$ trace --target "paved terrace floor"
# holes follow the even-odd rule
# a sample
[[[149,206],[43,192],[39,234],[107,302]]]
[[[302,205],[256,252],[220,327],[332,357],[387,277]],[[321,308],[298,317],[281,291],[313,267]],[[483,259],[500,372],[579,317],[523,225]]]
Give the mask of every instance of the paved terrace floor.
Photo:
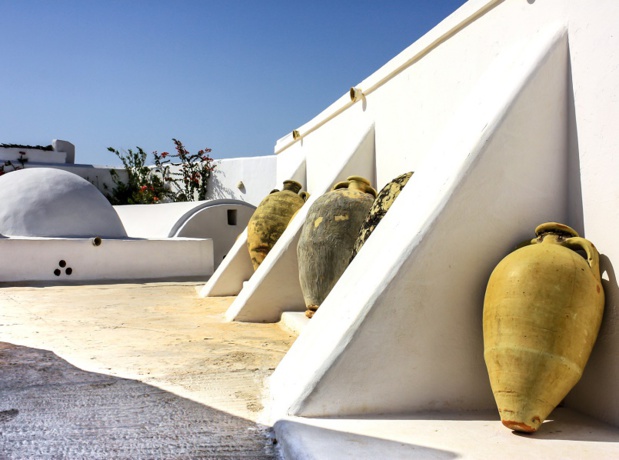
[[[196,290],[202,283],[151,283],[77,286],[0,286],[0,459],[52,459],[232,458],[271,459],[276,455],[268,430],[257,422],[262,405],[265,379],[270,375],[296,337],[272,324],[226,323],[223,314],[233,298],[199,299]]]

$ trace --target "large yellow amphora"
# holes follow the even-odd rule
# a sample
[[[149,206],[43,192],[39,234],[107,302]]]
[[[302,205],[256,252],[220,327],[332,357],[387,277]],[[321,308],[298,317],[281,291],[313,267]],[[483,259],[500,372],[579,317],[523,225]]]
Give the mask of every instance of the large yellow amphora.
[[[363,222],[376,197],[376,192],[367,179],[359,176],[349,176],[346,181],[339,182],[328,192],[317,199],[309,209],[298,243],[297,250],[300,283],[307,309],[306,316],[311,318],[347,268],[353,248]]]
[[[552,222],[538,226],[535,232],[537,237],[504,258],[491,273],[485,296],[483,318],[484,354],[492,389],[502,422],[508,428],[523,432],[535,432],[548,416],[580,379],[595,342],[603,316],[604,294],[601,283],[598,252],[591,242],[578,236],[577,232],[565,225]]]
[[[294,215],[303,205],[309,196],[307,192],[300,192],[302,185],[294,180],[286,180],[282,191],[276,189],[263,199],[248,222],[247,230],[248,234],[247,239],[248,248],[254,270],[256,270],[281,236]]]

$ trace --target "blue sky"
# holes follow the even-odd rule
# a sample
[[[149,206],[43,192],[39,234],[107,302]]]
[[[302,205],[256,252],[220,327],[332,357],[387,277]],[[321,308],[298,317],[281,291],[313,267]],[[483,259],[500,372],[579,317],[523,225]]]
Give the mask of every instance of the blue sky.
[[[0,143],[49,144],[56,137],[76,144],[76,163],[119,164],[107,148],[127,149],[139,146],[148,151],[173,150],[172,138],[180,139],[191,152],[210,146],[215,159],[272,154],[275,141],[314,117],[355,85],[391,59],[465,2],[461,0],[308,1],[304,2],[231,0],[149,0],[54,0],[0,0],[1,33],[0,48]]]

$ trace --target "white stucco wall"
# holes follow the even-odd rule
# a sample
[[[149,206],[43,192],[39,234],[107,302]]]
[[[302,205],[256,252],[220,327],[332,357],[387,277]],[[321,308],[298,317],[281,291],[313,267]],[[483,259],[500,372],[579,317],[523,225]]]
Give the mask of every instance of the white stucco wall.
[[[153,280],[193,279],[206,280],[214,271],[212,240],[183,238],[167,239],[100,239],[96,242],[94,238],[0,238],[0,247],[4,262],[0,268],[0,283],[23,281],[48,281],[61,283],[91,281],[134,280]]]
[[[155,205],[120,205],[114,207],[120,218],[129,236],[137,238],[208,238],[213,240],[215,268],[226,256],[238,236],[242,233],[255,209],[253,205],[242,201],[230,199],[217,199],[208,201],[169,203],[163,203]]]
[[[52,150],[45,150],[34,148],[6,147],[0,147],[0,160],[13,162],[15,165],[19,165],[19,158],[23,158],[29,163],[46,163],[53,164],[74,163],[75,153],[75,146],[70,142],[62,140],[54,139],[51,144]]]
[[[346,139],[373,123],[375,127],[376,188],[407,170],[416,172],[385,220],[335,288],[307,330],[299,338],[274,375],[271,389],[275,404],[281,411],[299,415],[373,414],[422,408],[472,409],[492,403],[488,386],[474,387],[486,378],[480,353],[483,275],[492,268],[483,235],[493,237],[492,254],[497,263],[518,239],[529,237],[534,226],[546,220],[561,220],[592,241],[600,250],[606,300],[605,315],[597,344],[581,381],[568,397],[566,405],[619,426],[619,400],[613,396],[619,382],[618,287],[613,266],[619,258],[619,246],[610,230],[619,220],[615,211],[619,188],[611,173],[619,169],[619,136],[613,121],[619,119],[619,37],[615,30],[619,19],[619,3],[609,0],[589,4],[575,0],[517,1],[472,0],[356,87],[371,88],[392,72],[397,75],[350,107],[348,94],[298,130],[303,138],[288,148],[292,136],[283,137],[275,147],[288,165],[293,151],[306,161],[307,187],[311,190],[338,156],[346,154]],[[438,207],[424,218],[411,223],[410,213],[433,202],[431,195],[452,165],[454,151],[467,156],[469,145],[453,143],[451,151],[443,149],[454,134],[465,135],[453,121],[458,114],[461,126],[480,130],[469,134],[482,136],[486,126],[471,97],[480,97],[480,103],[494,91],[510,91],[512,77],[526,68],[515,65],[528,57],[542,56],[529,75],[521,74],[526,105],[508,105],[510,120],[503,120],[500,110],[492,117],[500,126],[501,144],[477,146],[489,163],[460,176],[461,183],[446,200],[450,214]],[[423,271],[423,261],[433,259],[433,248],[452,247],[469,246],[455,271],[448,252],[441,255],[443,262]],[[426,238],[402,252],[397,239],[418,233]],[[461,302],[448,291],[453,279],[469,313],[478,317],[462,317]],[[559,36],[558,47],[546,55],[540,51]],[[440,352],[428,344],[444,337],[453,349],[437,342]],[[326,116],[342,111],[332,120],[312,131]],[[563,154],[560,164],[546,164],[557,153]],[[454,341],[452,328],[469,330]],[[459,373],[449,370],[452,364],[469,376],[461,381]],[[395,261],[402,254],[412,258],[401,265]],[[499,78],[486,81],[488,93],[482,86],[488,74]],[[372,284],[370,274],[387,283]],[[513,73],[499,71],[513,65]],[[562,100],[551,99],[558,91]],[[429,177],[436,166],[437,176]]]
[[[282,184],[277,180],[276,173],[277,158],[273,155],[266,156],[226,159],[217,160],[217,166],[209,186],[208,199],[234,199],[247,202],[255,206],[274,188],[281,188]],[[240,189],[238,186],[240,181],[243,185]]]
[[[19,159],[22,158],[27,162],[61,164],[66,163],[67,152],[48,151],[36,149],[20,148],[0,148],[0,159],[2,162],[6,161],[10,161],[15,165],[19,165]],[[21,152],[25,152],[22,156]]]

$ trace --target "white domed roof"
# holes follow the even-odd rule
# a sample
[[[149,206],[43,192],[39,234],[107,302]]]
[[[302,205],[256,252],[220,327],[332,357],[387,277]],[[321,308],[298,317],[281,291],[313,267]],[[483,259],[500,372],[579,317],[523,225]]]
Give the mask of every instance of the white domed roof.
[[[91,236],[112,237],[126,237],[126,233],[118,214],[99,190],[88,181],[70,172],[49,168],[29,168],[8,173],[0,177],[0,234],[6,236],[55,237],[87,237]]]

